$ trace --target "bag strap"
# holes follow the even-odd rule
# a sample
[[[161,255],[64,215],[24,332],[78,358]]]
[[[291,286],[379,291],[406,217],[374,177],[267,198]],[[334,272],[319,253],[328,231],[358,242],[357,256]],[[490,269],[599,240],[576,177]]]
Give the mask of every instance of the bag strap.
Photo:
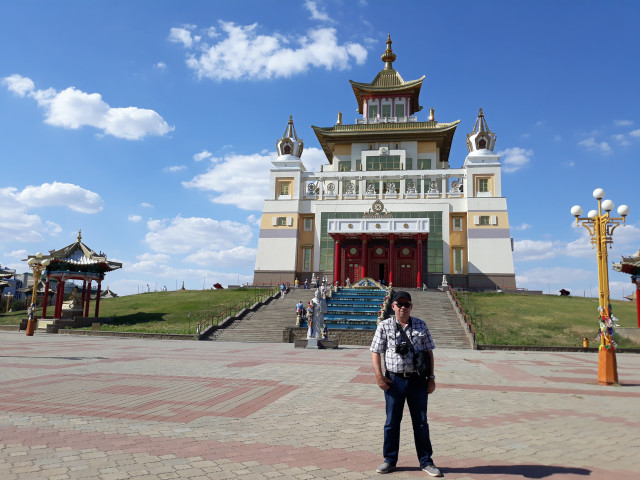
[[[396,327],[400,332],[400,333],[404,340],[409,346],[413,354],[414,353],[415,355],[415,351],[412,342],[408,337],[406,333],[402,327],[398,328],[398,323],[396,319]],[[409,325],[412,329],[411,321],[411,317]]]

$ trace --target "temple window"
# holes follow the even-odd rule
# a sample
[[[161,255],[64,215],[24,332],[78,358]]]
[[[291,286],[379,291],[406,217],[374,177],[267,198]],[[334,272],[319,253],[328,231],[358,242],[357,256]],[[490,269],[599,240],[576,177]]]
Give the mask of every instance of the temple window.
[[[464,252],[463,248],[453,247],[453,274],[464,274],[463,267],[463,252]]]
[[[339,161],[339,171],[342,172],[346,172],[351,171],[351,161]]]
[[[382,156],[366,156],[366,170],[369,171],[394,170],[400,170],[400,155]]]
[[[311,267],[312,249],[311,247],[303,247],[302,250],[302,267],[303,271],[311,271]]]
[[[391,117],[391,105],[389,104],[385,104],[387,105],[382,105],[382,117]]]
[[[431,168],[431,159],[418,159],[418,163],[417,168],[419,170],[430,170]]]
[[[313,229],[313,219],[310,217],[305,217],[303,223],[303,230],[306,231],[312,231]]]
[[[396,104],[395,107],[395,116],[398,117],[404,117],[405,115],[404,108],[404,104]]]
[[[368,118],[377,118],[378,114],[378,106],[376,105],[369,105],[368,108]]]

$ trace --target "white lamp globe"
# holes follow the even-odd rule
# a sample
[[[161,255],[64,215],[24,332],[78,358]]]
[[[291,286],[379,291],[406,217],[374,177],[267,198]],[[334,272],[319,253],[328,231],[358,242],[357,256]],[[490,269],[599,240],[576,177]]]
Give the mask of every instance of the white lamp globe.
[[[583,210],[582,210],[581,206],[578,205],[574,205],[571,209],[571,214],[574,216],[579,217],[582,213]]]
[[[607,199],[602,202],[602,207],[605,211],[609,212],[614,209],[614,204],[611,200]]]
[[[37,262],[37,260],[36,259],[32,257],[27,260],[28,265],[31,266]]]
[[[39,259],[43,257],[43,256],[42,252],[37,252],[35,256],[35,257]]]
[[[595,210],[590,210],[588,213],[588,218],[593,219],[597,217],[598,216],[598,212]]]
[[[623,217],[627,216],[629,214],[630,208],[626,205],[620,205],[617,210],[618,214]]]
[[[593,191],[593,197],[596,199],[600,199],[604,198],[605,193],[603,189],[602,188],[598,188]]]
[[[41,264],[42,265],[45,267],[49,265],[50,263],[50,259],[46,259],[42,261]]]

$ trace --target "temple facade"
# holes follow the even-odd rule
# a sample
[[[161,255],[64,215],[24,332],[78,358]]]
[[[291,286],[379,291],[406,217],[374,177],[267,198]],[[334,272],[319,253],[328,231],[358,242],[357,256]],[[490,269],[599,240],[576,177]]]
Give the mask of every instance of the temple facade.
[[[449,155],[458,121],[438,122],[433,109],[421,120],[419,97],[424,77],[406,82],[392,66],[396,58],[388,37],[386,50],[382,56],[385,66],[370,83],[351,82],[360,116],[351,124],[343,123],[341,113],[333,127],[312,127],[329,162],[318,172],[308,172],[302,162],[303,141],[297,136],[292,117],[276,145],[278,156],[270,169],[270,196],[264,203],[253,283],[266,284],[311,280],[313,275],[342,285],[368,277],[399,287],[416,288],[439,286],[445,274],[451,286],[477,289],[516,288],[506,197],[502,195],[500,156],[494,152],[496,134],[490,130],[482,110],[478,114],[473,130],[466,138],[468,153],[457,168],[451,168]]]

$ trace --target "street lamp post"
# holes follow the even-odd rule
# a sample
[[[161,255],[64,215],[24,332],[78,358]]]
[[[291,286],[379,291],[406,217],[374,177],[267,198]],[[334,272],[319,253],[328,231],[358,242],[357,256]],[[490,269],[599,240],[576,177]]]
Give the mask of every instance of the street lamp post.
[[[11,298],[12,300],[13,296],[10,292],[5,295],[5,299],[7,303],[6,308],[6,313],[8,313],[10,308]]]
[[[578,204],[571,208],[571,214],[575,216],[577,224],[584,226],[589,232],[591,239],[591,244],[596,246],[598,262],[600,330],[599,337],[600,341],[598,371],[598,383],[605,385],[610,385],[618,383],[617,367],[615,353],[615,345],[613,338],[615,319],[612,315],[611,310],[608,271],[608,263],[607,246],[612,245],[612,234],[616,227],[625,223],[629,210],[628,205],[622,205],[616,210],[621,217],[611,217],[610,213],[615,204],[610,200],[604,200],[604,189],[598,188],[592,193],[598,204],[598,209],[589,211],[586,217],[581,217],[582,209]]]
[[[43,254],[39,251],[35,256],[28,259],[27,263],[33,270],[33,282],[34,280],[31,302],[28,315],[28,319],[26,331],[26,336],[33,336],[35,331],[35,326],[37,321],[36,316],[36,307],[37,287],[43,272],[51,261],[47,258],[43,258]]]

